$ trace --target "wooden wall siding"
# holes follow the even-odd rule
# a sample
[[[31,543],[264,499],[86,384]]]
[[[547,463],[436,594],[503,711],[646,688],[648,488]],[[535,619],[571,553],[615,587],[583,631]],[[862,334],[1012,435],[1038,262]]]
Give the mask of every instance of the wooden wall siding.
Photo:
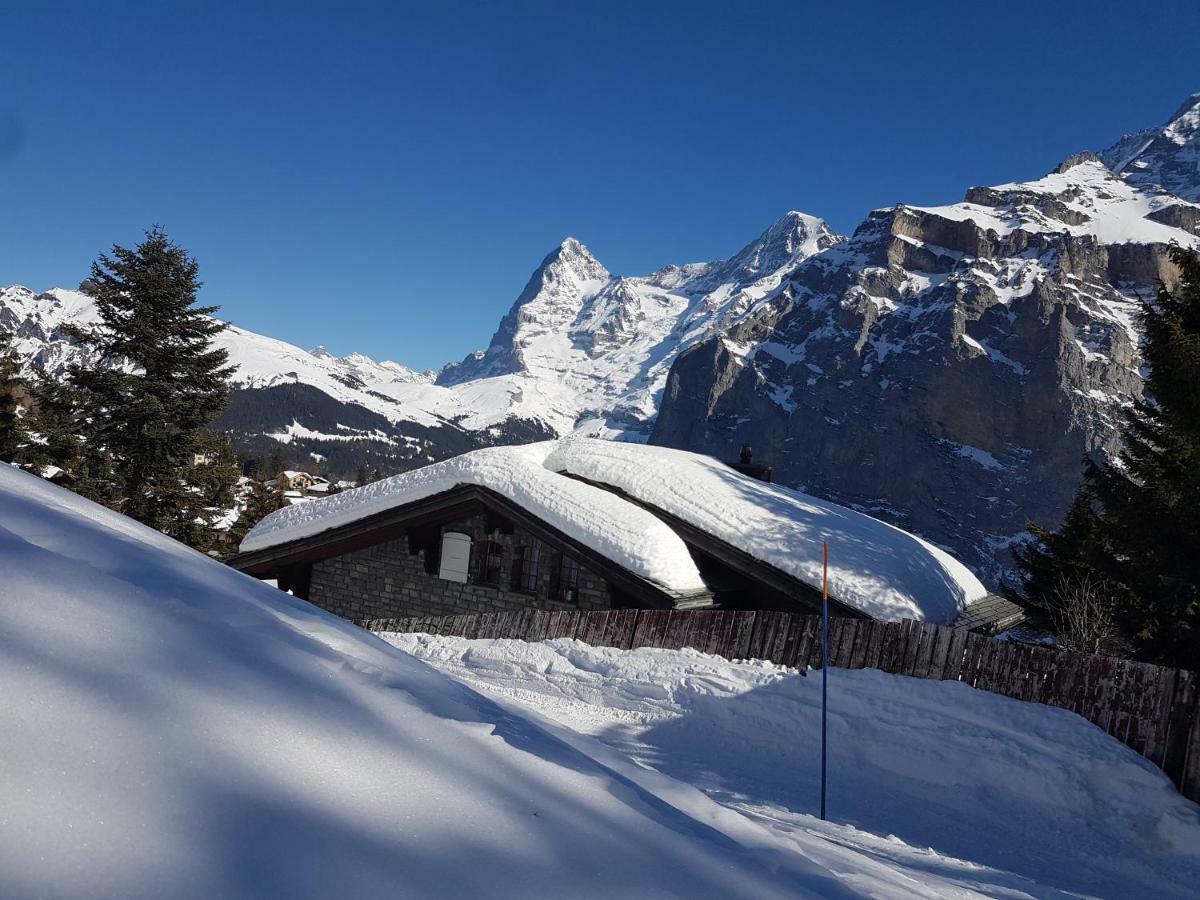
[[[1197,673],[1113,658],[1000,641],[959,629],[908,620],[890,623],[838,617],[830,619],[830,664],[846,668],[876,668],[890,673],[937,680],[958,680],[974,687],[1019,699],[1064,708],[1084,717],[1161,768],[1186,797],[1200,802],[1200,678]],[[529,609],[511,612],[358,621],[370,631],[408,632],[474,638],[506,638],[534,641],[571,637],[596,646],[679,649],[687,647],[732,659],[763,659],[800,670],[821,665],[821,617],[774,611],[652,610],[558,611]]]

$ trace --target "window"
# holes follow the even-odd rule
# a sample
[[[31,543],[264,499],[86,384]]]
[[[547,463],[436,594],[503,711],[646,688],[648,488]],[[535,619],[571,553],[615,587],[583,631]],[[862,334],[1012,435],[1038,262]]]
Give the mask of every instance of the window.
[[[480,583],[495,586],[500,586],[503,561],[503,545],[496,541],[488,540],[482,543],[482,559],[480,569]]]
[[[580,576],[580,567],[578,562],[570,556],[562,555],[558,577],[558,599],[571,603],[578,603],[578,592]]]
[[[413,555],[422,554],[425,573],[432,575],[437,575],[439,571],[440,553],[442,545],[442,536],[439,528],[435,526],[426,526],[409,530],[407,534],[409,549],[409,553]]]
[[[538,546],[534,544],[518,548],[514,557],[512,586],[514,590],[530,593],[537,593],[539,573]]]

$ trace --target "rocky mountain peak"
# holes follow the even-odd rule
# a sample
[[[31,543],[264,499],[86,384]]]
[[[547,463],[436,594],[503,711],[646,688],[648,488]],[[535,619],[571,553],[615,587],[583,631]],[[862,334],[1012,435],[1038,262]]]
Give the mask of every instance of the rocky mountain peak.
[[[607,280],[612,276],[583,243],[572,237],[566,237],[560,245],[545,258],[534,276],[535,280],[539,273],[550,273],[551,277],[570,277],[578,281],[600,281]]]
[[[789,211],[726,262],[717,266],[712,274],[719,280],[749,281],[776,271],[797,258],[811,256],[845,239],[831,230],[822,219],[797,211]]]
[[[1140,186],[1156,186],[1187,201],[1200,202],[1200,94],[1192,94],[1163,125],[1127,135],[1099,154],[1104,163],[1114,172],[1130,183]]]
[[[471,379],[511,374],[522,371],[527,367],[527,351],[531,341],[544,334],[563,331],[578,317],[586,300],[612,279],[610,273],[580,241],[568,236],[560,245],[544,258],[500,324],[483,354],[471,354],[459,363],[446,366],[437,376],[440,385],[455,385]]]

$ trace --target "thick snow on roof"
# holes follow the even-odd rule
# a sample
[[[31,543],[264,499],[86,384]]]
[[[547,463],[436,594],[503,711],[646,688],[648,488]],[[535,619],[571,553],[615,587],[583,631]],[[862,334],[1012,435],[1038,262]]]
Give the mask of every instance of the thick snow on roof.
[[[309,536],[467,484],[487,486],[628,570],[679,594],[695,592],[705,587],[683,541],[652,512],[607,491],[557,473],[569,474],[612,487],[682,520],[817,588],[821,583],[821,541],[830,542],[830,594],[880,619],[916,618],[950,623],[966,604],[986,596],[987,590],[965,567],[947,553],[910,534],[852,510],[792,490],[750,479],[711,457],[665,448],[569,437],[556,442],[479,450],[332,497],[277,511],[258,524],[242,542],[242,551],[260,550]]]
[[[987,590],[962,563],[920,538],[850,509],[782,487],[748,478],[712,457],[666,448],[584,439],[560,440],[545,462],[551,468],[610,486],[682,520],[817,588],[822,584],[822,540],[828,540],[830,551],[829,569],[830,595],[879,619],[911,618],[947,623],[955,619],[966,603],[985,597]]]
[[[669,527],[652,514],[601,489],[556,474],[544,466],[545,457],[554,447],[553,441],[521,446],[482,449],[326,498],[274,512],[253,528],[242,542],[241,551],[253,551],[303,538],[447,491],[459,485],[485,486],[629,571],[678,594],[696,593],[705,587],[685,544]]]
[[[243,575],[120,515],[10,467],[0,466],[0,851],[0,892],[6,897],[246,898],[255,897],[716,897],[767,898],[827,896],[845,875],[796,855],[782,862],[765,829],[668,778],[653,791],[563,743],[541,727],[333,616]]]

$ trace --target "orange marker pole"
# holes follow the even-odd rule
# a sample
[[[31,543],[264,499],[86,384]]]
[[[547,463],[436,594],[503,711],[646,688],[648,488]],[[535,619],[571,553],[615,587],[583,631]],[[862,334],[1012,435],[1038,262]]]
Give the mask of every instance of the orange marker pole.
[[[822,704],[821,727],[821,774],[820,817],[823,822],[826,818],[827,742],[827,692],[829,661],[828,656],[828,542],[823,540],[823,567],[822,600],[823,633],[822,646]]]

